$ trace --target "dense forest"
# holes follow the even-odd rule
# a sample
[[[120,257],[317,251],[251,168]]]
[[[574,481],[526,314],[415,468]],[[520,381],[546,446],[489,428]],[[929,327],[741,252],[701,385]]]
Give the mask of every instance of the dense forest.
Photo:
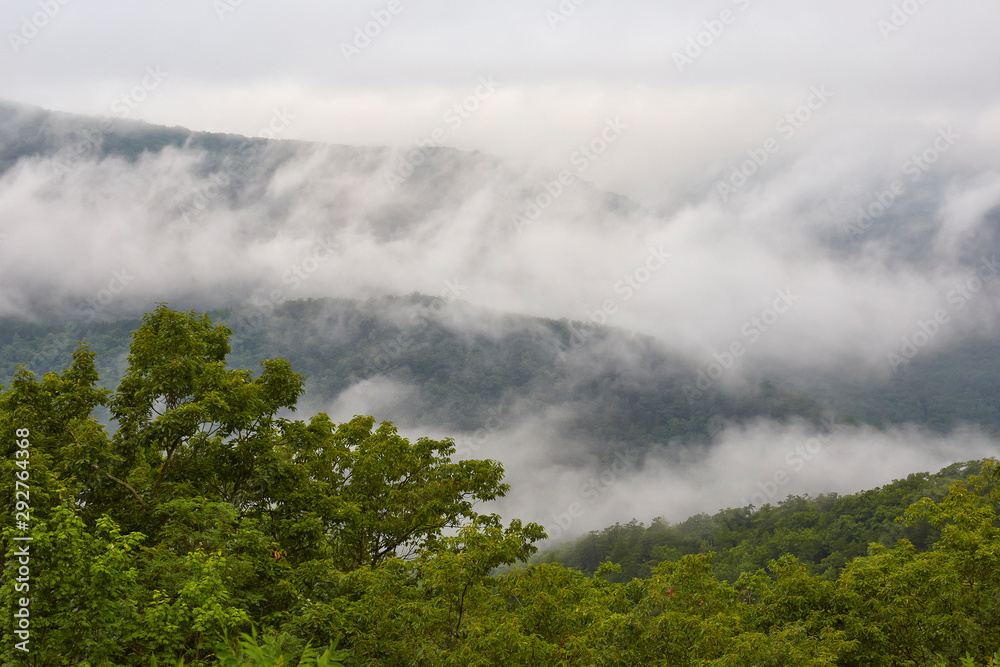
[[[8,623],[0,655],[5,665],[582,665],[763,665],[920,666],[994,664],[1000,644],[1000,471],[993,460],[956,465],[935,475],[915,475],[881,489],[846,497],[790,498],[778,507],[751,508],[645,528],[635,525],[589,536],[591,549],[565,550],[564,558],[591,572],[582,572],[558,563],[529,563],[545,527],[478,513],[475,504],[508,494],[501,464],[488,460],[452,460],[453,441],[401,438],[391,423],[364,416],[336,425],[322,412],[302,421],[280,416],[301,398],[306,379],[284,358],[261,361],[256,372],[230,367],[232,331],[203,315],[173,311],[164,305],[146,316],[131,338],[125,371],[114,389],[102,387],[93,351],[81,345],[67,368],[39,376],[21,366],[0,397],[0,431],[4,435],[0,493],[16,501],[1,518],[5,564],[0,599]],[[113,433],[94,416],[101,406],[113,416]]]
[[[713,569],[716,576],[733,583],[745,572],[768,568],[768,563],[790,553],[806,571],[827,580],[836,580],[850,561],[867,553],[870,545],[877,544],[888,548],[905,538],[918,551],[928,551],[940,538],[940,531],[924,519],[904,524],[897,521],[911,505],[926,497],[936,502],[943,500],[954,483],[967,482],[971,476],[983,474],[984,462],[956,463],[934,474],[916,473],[880,488],[849,495],[827,494],[815,498],[791,495],[776,504],[723,510],[714,515],[700,514],[674,525],[658,518],[648,527],[635,521],[606,528],[537,555],[532,562],[556,562],[592,575],[606,560],[621,565],[621,572],[608,577],[612,582],[648,577],[663,560],[677,561],[684,555],[714,552]]]

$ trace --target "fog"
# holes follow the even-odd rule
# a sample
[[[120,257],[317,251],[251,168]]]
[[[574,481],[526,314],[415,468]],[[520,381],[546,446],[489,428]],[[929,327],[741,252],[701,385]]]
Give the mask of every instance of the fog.
[[[943,437],[931,435],[912,427],[879,431],[869,428],[844,427],[831,434],[818,433],[804,424],[783,425],[762,420],[751,425],[726,427],[706,450],[688,450],[682,459],[649,457],[641,468],[624,456],[607,466],[586,469],[551,466],[541,457],[527,454],[507,469],[509,482],[517,492],[495,506],[502,515],[522,517],[545,525],[551,542],[636,519],[648,525],[657,516],[676,523],[698,513],[713,514],[721,509],[779,503],[791,495],[844,494],[879,487],[917,472],[935,472],[954,462],[998,455],[997,443],[973,430],[961,430]],[[509,441],[497,443],[506,450],[531,441],[513,432]]]
[[[0,136],[0,317],[45,321],[67,318],[108,319],[147,311],[159,303],[206,309],[251,302],[262,308],[290,299],[424,293],[494,311],[578,320],[644,333],[700,368],[725,367],[725,386],[739,387],[744,376],[838,374],[881,383],[916,354],[929,356],[996,333],[1000,200],[1000,52],[995,45],[1000,6],[987,0],[930,3],[851,0],[819,9],[790,1],[697,3],[508,2],[500,6],[448,1],[343,3],[177,2],[57,4],[12,0],[0,12],[9,46],[0,50],[2,119]],[[704,451],[651,457],[588,502],[579,486],[602,470],[562,464],[557,426],[565,416],[552,407],[496,429],[472,454],[503,459],[515,489],[501,510],[550,523],[576,501],[588,505],[568,532],[661,514],[672,519],[740,503],[784,465],[784,454],[809,438],[806,425],[726,425]],[[855,490],[996,451],[996,444],[968,429],[938,437],[913,429],[844,428],[780,488],[780,494]],[[214,153],[195,140],[130,157],[122,146],[145,131],[133,121],[271,139]],[[377,377],[348,390],[329,408],[333,414],[394,413],[412,389]],[[415,421],[407,432],[474,438]],[[456,319],[453,327],[481,332],[482,322]],[[75,115],[49,115],[31,105]]]
[[[459,458],[488,458],[502,461],[512,490],[506,498],[482,505],[480,509],[545,525],[551,545],[611,525],[636,519],[646,524],[659,517],[675,523],[699,513],[713,514],[721,509],[781,503],[790,495],[846,494],[879,487],[917,472],[935,472],[955,462],[998,456],[1000,443],[972,427],[960,427],[947,434],[936,434],[912,425],[882,429],[827,421],[822,428],[800,421],[784,423],[761,419],[745,424],[722,423],[710,443],[698,448],[660,447],[643,456],[620,454],[604,465],[581,455],[581,442],[564,438],[559,431],[567,415],[557,407],[521,420],[492,419],[475,432],[444,431],[429,424],[404,424],[400,431],[405,437],[453,437]],[[392,414],[412,398],[407,387],[385,381],[363,382],[343,394],[328,410],[334,421],[344,421],[373,407],[376,414]]]
[[[446,150],[427,151],[425,161],[393,191],[385,176],[398,173],[399,152],[281,143],[254,154],[246,173],[220,169],[199,149],[167,149],[135,160],[60,153],[22,158],[0,178],[0,205],[6,225],[0,276],[5,285],[0,315],[32,318],[74,307],[104,316],[147,309],[159,300],[204,307],[325,296],[354,298],[419,291],[510,312],[587,321],[640,331],[706,364],[738,342],[747,348],[739,362],[800,368],[854,367],[889,372],[888,355],[929,321],[939,319],[926,353],[967,336],[989,335],[996,320],[994,237],[1000,201],[1000,171],[976,171],[956,161],[934,177],[899,173],[867,178],[873,211],[881,211],[877,198],[898,200],[876,219],[831,214],[842,191],[822,164],[774,177],[722,204],[714,193],[666,215],[602,192],[570,171],[519,170],[488,157]],[[846,157],[830,168],[848,169]],[[947,135],[930,133],[926,145]]]

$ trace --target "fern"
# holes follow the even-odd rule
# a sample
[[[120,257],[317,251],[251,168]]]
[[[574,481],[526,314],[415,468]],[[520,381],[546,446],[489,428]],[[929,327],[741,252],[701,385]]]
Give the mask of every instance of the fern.
[[[216,654],[220,667],[241,667],[245,665],[254,665],[260,667],[286,667],[288,664],[283,646],[292,636],[286,633],[266,634],[258,639],[256,628],[251,628],[252,634],[242,633],[235,649],[227,642],[218,644]],[[321,654],[307,642],[298,663],[298,667],[343,667],[342,660],[347,657],[347,651],[337,651],[336,646],[339,641],[339,637]]]

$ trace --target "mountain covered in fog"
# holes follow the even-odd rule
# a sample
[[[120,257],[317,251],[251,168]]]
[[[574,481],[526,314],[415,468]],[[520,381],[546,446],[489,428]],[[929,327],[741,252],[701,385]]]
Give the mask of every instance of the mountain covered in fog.
[[[993,290],[1000,219],[995,175],[976,166],[949,162],[953,153],[936,151],[943,128],[926,137],[937,158],[915,169],[912,155],[882,176],[828,174],[816,164],[810,184],[789,195],[775,179],[748,185],[727,202],[693,192],[656,211],[592,186],[584,152],[569,154],[563,168],[541,169],[451,148],[336,146],[281,139],[287,115],[279,108],[256,139],[53,112],[0,102],[0,281],[0,316],[31,318],[65,315],[104,320],[147,311],[157,301],[205,309],[308,298],[365,298],[418,292],[536,316],[596,322],[647,333],[706,368],[737,341],[747,346],[736,373],[778,370],[808,376],[830,372],[886,378],[917,352],[926,357],[971,340],[994,339],[997,316]],[[787,315],[767,311],[780,294],[794,295]]]
[[[399,292],[406,283],[433,295],[470,279],[464,267],[489,265],[522,240],[516,221],[536,221],[531,203],[541,195],[546,216],[568,216],[579,226],[627,227],[644,215],[642,208],[623,197],[597,190],[582,180],[519,173],[493,157],[446,148],[427,148],[415,153],[379,147],[350,147],[280,140],[280,113],[276,140],[208,133],[125,120],[82,117],[0,102],[0,190],[6,218],[32,224],[34,234],[7,225],[5,251],[13,254],[40,233],[53,240],[30,282],[9,277],[0,313],[31,317],[38,314],[138,311],[154,294],[198,306],[281,300],[309,295],[376,294]],[[400,274],[417,248],[423,260],[439,260],[440,275]],[[66,284],[60,263],[71,247],[78,251],[76,284]],[[99,297],[115,276],[110,266],[133,278],[105,304]],[[373,270],[371,276],[358,276],[358,265]],[[546,186],[559,189],[554,201]]]
[[[76,116],[13,103],[0,103],[0,206],[6,220],[0,252],[8,259],[0,312],[11,321],[98,322],[137,314],[159,299],[183,307],[248,308],[257,326],[282,302],[308,296],[343,298],[310,308],[313,320],[331,308],[374,312],[377,343],[358,344],[358,332],[348,333],[348,361],[311,348],[331,346],[314,321],[315,338],[277,347],[276,354],[299,360],[321,400],[331,400],[356,382],[387,374],[404,383],[412,372],[426,397],[409,405],[408,422],[423,414],[450,426],[474,430],[514,386],[550,405],[591,402],[631,424],[632,437],[616,425],[610,431],[634,444],[706,435],[713,408],[690,422],[661,407],[658,393],[638,380],[608,381],[628,359],[633,368],[673,383],[672,390],[698,413],[728,390],[746,391],[767,379],[814,404],[791,411],[814,419],[820,408],[881,425],[914,421],[942,431],[968,421],[995,431],[1000,412],[993,376],[996,358],[990,295],[997,209],[989,210],[971,238],[949,244],[950,261],[973,277],[944,286],[940,310],[949,321],[937,324],[930,309],[873,359],[858,351],[862,364],[834,364],[814,349],[803,366],[798,348],[825,336],[825,331],[767,333],[766,325],[734,327],[727,336],[749,348],[760,337],[792,336],[780,355],[736,358],[717,383],[731,344],[688,351],[670,333],[694,323],[676,319],[658,327],[622,314],[654,289],[666,310],[706,285],[692,284],[669,263],[679,258],[649,243],[656,228],[674,229],[679,223],[655,215],[623,197],[595,189],[574,173],[524,173],[490,156],[444,148],[413,150],[320,145],[279,139],[284,120],[279,109],[264,133],[276,139],[207,133],[125,120]],[[507,376],[490,391],[461,384],[439,372],[421,374],[420,352],[486,334],[502,320],[505,334],[492,333],[497,350],[515,347],[510,335],[534,342],[525,367],[539,374],[560,345],[587,348],[589,363],[602,370],[562,393],[539,389],[545,382]],[[935,212],[947,204],[945,174],[934,172],[884,214],[840,237],[825,238],[827,257],[877,252],[888,268],[923,270],[934,260]],[[494,309],[463,309],[462,324],[395,332],[415,304],[404,299],[349,304],[347,299],[409,293],[412,287],[448,302],[469,299]],[[632,235],[641,242],[630,253],[635,269],[607,274],[605,288],[594,293],[566,268],[566,257],[578,255],[577,265],[595,265],[618,249],[611,240]],[[514,368],[506,350],[495,360],[469,360],[463,374],[487,385],[492,363]],[[493,300],[507,290],[535,293],[525,308],[511,310]],[[45,234],[48,252],[30,256],[31,271],[16,272],[25,257],[17,252]],[[447,390],[468,392],[469,409],[435,403]],[[736,415],[769,415],[770,407],[722,409],[715,422]],[[594,324],[651,332],[649,339],[595,328]],[[575,293],[579,299],[566,318],[553,303]],[[392,335],[417,336],[424,344],[399,347]],[[499,315],[502,310],[539,313],[543,319]],[[699,294],[695,309],[710,314],[712,302]],[[556,320],[581,321],[584,337]],[[952,324],[974,310],[980,311],[972,321]],[[963,391],[953,391],[958,377],[966,378]],[[276,313],[310,310],[290,305]],[[987,281],[973,284],[978,270]]]
[[[530,418],[545,418],[552,424],[551,436],[576,448],[565,453],[609,458],[619,451],[662,453],[683,446],[707,444],[723,425],[763,419],[802,419],[819,426],[832,415],[842,421],[886,426],[915,423],[943,433],[962,424],[973,424],[990,433],[1000,433],[1000,400],[996,385],[1000,372],[1000,343],[980,343],[915,362],[889,382],[832,382],[820,391],[806,392],[795,382],[763,376],[740,384],[697,389],[706,384],[695,363],[668,351],[651,337],[577,321],[555,320],[496,312],[438,298],[417,294],[360,301],[329,299],[287,302],[266,308],[247,306],[215,312],[214,319],[234,330],[231,365],[253,369],[261,358],[287,358],[307,379],[306,403],[314,410],[371,411],[402,425],[439,428],[452,433],[489,433]],[[0,330],[0,370],[9,379],[20,362],[39,374],[66,366],[77,340],[87,341],[108,384],[114,387],[125,369],[130,334],[140,323],[137,318],[72,326],[3,321]]]
[[[750,495],[816,433],[838,433],[825,464],[805,469],[783,493],[883,484],[886,475],[934,468],[996,451],[988,436],[1000,431],[998,304],[995,295],[996,208],[992,175],[956,164],[921,172],[869,223],[857,227],[858,211],[870,210],[901,171],[855,181],[815,168],[815,184],[786,196],[777,190],[784,175],[749,186],[725,205],[693,193],[656,212],[590,184],[585,160],[567,160],[563,169],[538,169],[452,148],[338,146],[283,140],[280,108],[259,137],[250,138],[52,112],[0,102],[0,364],[7,379],[19,362],[38,372],[64,367],[77,340],[90,343],[105,382],[116,383],[125,365],[129,334],[158,302],[207,311],[234,331],[231,365],[255,369],[260,358],[285,357],[308,378],[303,408],[342,419],[369,413],[417,433],[456,438],[460,455],[502,459],[518,492],[504,509],[545,520],[599,487],[600,499],[574,529],[603,526],[626,517],[682,516],[730,505]],[[620,475],[595,488],[594,475],[622,456],[637,464],[625,485]]]
[[[359,301],[330,299],[284,302],[263,312],[252,306],[214,312],[214,320],[233,330],[231,366],[254,368],[261,359],[283,357],[307,377],[305,403],[312,410],[368,411],[401,425],[437,428],[452,433],[491,433],[529,419],[543,419],[551,426],[549,436],[562,443],[567,459],[595,455],[606,460],[623,451],[641,454],[708,442],[722,424],[762,418],[784,420],[795,418],[821,423],[821,406],[811,399],[785,391],[764,380],[724,391],[721,386],[698,392],[698,371],[691,362],[668,352],[652,338],[620,330],[477,309],[463,303],[415,294]],[[88,342],[106,384],[114,387],[125,372],[130,334],[141,323],[137,319],[73,327],[1,322],[0,363],[4,377],[11,377],[21,362],[38,374],[66,367],[77,340]]]

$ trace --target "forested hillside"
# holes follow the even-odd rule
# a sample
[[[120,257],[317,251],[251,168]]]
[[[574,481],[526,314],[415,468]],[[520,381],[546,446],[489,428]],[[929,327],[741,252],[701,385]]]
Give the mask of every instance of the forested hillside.
[[[394,422],[436,424],[449,429],[475,431],[493,418],[516,419],[554,407],[566,408],[565,436],[593,445],[595,454],[611,458],[623,448],[642,453],[660,446],[708,441],[714,424],[727,420],[800,418],[819,423],[822,408],[811,399],[786,392],[766,381],[729,392],[716,385],[694,401],[684,392],[698,383],[694,365],[663,350],[653,339],[584,323],[505,315],[423,295],[362,301],[323,299],[222,311],[213,316],[233,330],[232,358],[239,366],[252,367],[260,358],[283,357],[306,376],[305,401],[322,406],[356,383],[381,375],[414,390],[409,399],[391,416]],[[112,387],[124,374],[129,333],[139,322],[128,320],[114,323],[96,323],[71,330],[10,322],[0,328],[0,368],[9,375],[23,359],[37,372],[59,369],[78,340],[87,341],[101,375]]]
[[[584,323],[508,315],[417,294],[366,300],[314,299],[214,311],[214,319],[233,328],[233,360],[251,368],[257,359],[276,356],[288,359],[306,375],[306,398],[312,405],[325,405],[356,383],[381,375],[415,390],[394,416],[394,421],[435,423],[450,429],[475,431],[498,413],[516,417],[559,405],[572,407],[575,418],[566,425],[566,435],[584,437],[611,451],[623,446],[639,452],[660,445],[708,440],[716,423],[760,417],[783,419],[796,416],[818,424],[823,411],[877,426],[911,423],[944,433],[962,424],[974,424],[989,433],[1000,433],[1000,360],[1000,342],[978,340],[932,355],[921,355],[888,379],[875,377],[866,382],[848,381],[832,373],[805,381],[759,377],[759,384],[726,391],[717,384],[695,401],[683,392],[697,384],[696,364],[666,351],[651,338]],[[40,373],[64,367],[77,341],[86,341],[97,355],[94,363],[110,387],[124,374],[129,333],[139,324],[137,319],[110,322],[33,324],[7,319],[0,327],[0,372],[10,377],[19,362]]]
[[[816,374],[806,380],[800,379],[789,385],[812,396],[833,410],[853,415],[862,421],[880,426],[903,423],[918,423],[942,433],[962,423],[975,423],[991,434],[1000,434],[1000,340],[993,338],[975,338],[932,354],[921,355],[899,368],[888,378],[848,379],[835,373]]]
[[[916,473],[880,488],[849,495],[791,496],[774,504],[723,510],[711,516],[704,514],[693,516],[675,525],[658,518],[649,527],[635,521],[611,526],[537,555],[532,562],[555,562],[591,575],[608,559],[622,567],[621,573],[609,577],[621,581],[648,577],[662,561],[678,561],[683,555],[715,552],[712,569],[717,577],[734,583],[742,573],[767,567],[769,562],[791,553],[805,570],[826,580],[836,580],[850,561],[867,553],[871,543],[891,548],[899,539],[906,539],[919,551],[929,550],[940,537],[940,532],[925,520],[904,524],[897,521],[911,505],[926,497],[941,502],[951,486],[983,472],[983,462],[957,463],[933,474]]]
[[[721,548],[741,534],[760,541],[785,531],[769,553],[798,549],[810,527],[828,528],[835,512],[843,541],[843,561],[828,564],[821,577],[789,555],[756,569],[754,552],[729,571],[724,550],[722,576],[713,573],[713,553],[680,555],[681,543],[660,540],[662,562],[645,577],[616,584],[617,564],[603,563],[591,577],[556,564],[527,565],[497,576],[496,569],[529,560],[545,528],[476,512],[476,504],[517,491],[504,483],[502,466],[494,460],[452,461],[453,441],[400,438],[392,424],[362,416],[338,425],[321,413],[300,421],[281,417],[302,395],[304,379],[286,359],[263,360],[257,372],[229,367],[231,331],[194,312],[180,313],[163,306],[146,316],[130,341],[127,369],[114,390],[102,388],[92,352],[79,347],[69,368],[37,377],[22,366],[0,397],[0,433],[4,439],[0,493],[18,503],[0,517],[6,563],[0,598],[8,622],[1,654],[4,664],[19,664],[29,650],[33,667],[75,665],[411,665],[661,665],[731,667],[753,664],[873,667],[992,664],[1000,635],[1000,469],[993,460],[952,467],[935,476],[917,475],[883,489],[844,498],[790,499],[786,506],[733,515],[726,534],[713,518],[694,517],[677,531]],[[849,558],[865,531],[891,547],[873,543],[865,555]],[[117,428],[109,433],[93,416],[100,405],[112,412]],[[889,523],[909,500],[900,530]],[[951,476],[962,479],[941,494]]]

